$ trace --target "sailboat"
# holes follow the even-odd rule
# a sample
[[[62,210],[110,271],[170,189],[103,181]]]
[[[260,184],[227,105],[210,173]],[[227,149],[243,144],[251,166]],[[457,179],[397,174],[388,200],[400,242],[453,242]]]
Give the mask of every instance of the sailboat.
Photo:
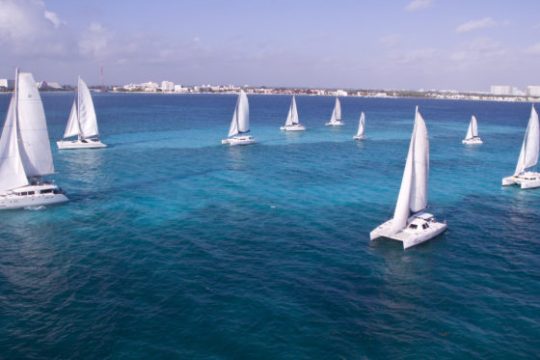
[[[476,145],[483,144],[482,140],[481,139],[478,135],[478,126],[476,117],[473,115],[471,118],[471,120],[465,137],[462,141],[463,144],[472,145]]]
[[[341,121],[341,106],[339,98],[336,97],[335,105],[332,113],[330,121],[325,124],[327,126],[341,126],[345,124]]]
[[[27,207],[35,207],[68,201],[62,190],[55,184],[44,181],[42,177],[54,173],[54,167],[43,105],[35,81],[31,73],[20,72],[17,70],[15,76],[15,86],[0,139],[0,209],[11,209]]]
[[[527,171],[537,165],[539,157],[540,141],[540,131],[538,114],[533,106],[532,106],[530,118],[525,134],[524,139],[514,175],[503,178],[502,185],[505,186],[517,184],[523,189],[527,189],[540,187],[540,172]]]
[[[433,215],[425,211],[427,207],[428,193],[429,153],[429,142],[427,129],[424,120],[416,107],[415,122],[400,189],[394,213],[394,217],[376,228],[370,234],[370,241],[380,237],[384,237],[402,242],[404,250],[429,240],[447,230],[447,224],[443,222],[438,222]]]
[[[222,144],[228,144],[232,146],[237,145],[246,145],[255,143],[255,139],[249,134],[250,130],[249,121],[249,105],[247,96],[245,92],[241,90],[237,101],[235,110],[232,119],[228,135],[228,138],[222,140]]]
[[[360,118],[359,121],[359,125],[357,134],[354,136],[353,137],[354,140],[364,140],[365,138],[365,134],[364,136],[365,130],[365,116],[364,112],[361,112]]]
[[[90,91],[84,81],[79,76],[78,83],[77,95],[73,103],[66,127],[63,138],[64,139],[56,142],[59,149],[86,149],[103,148],[107,146],[99,140],[99,134],[96,114]],[[76,136],[76,139],[68,139]]]
[[[280,130],[289,131],[303,131],[305,130],[305,126],[299,123],[299,119],[295,98],[293,95],[292,99],[287,117],[286,121],[284,126],[280,127]]]

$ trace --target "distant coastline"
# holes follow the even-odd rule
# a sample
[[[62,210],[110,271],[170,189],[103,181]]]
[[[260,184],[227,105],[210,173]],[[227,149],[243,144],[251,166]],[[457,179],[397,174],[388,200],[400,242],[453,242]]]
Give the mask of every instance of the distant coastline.
[[[452,91],[443,91],[433,90],[425,91],[403,90],[375,90],[353,89],[342,90],[336,89],[288,88],[250,87],[202,87],[196,86],[182,87],[180,91],[163,91],[158,88],[144,89],[125,89],[124,87],[112,86],[103,90],[103,87],[92,87],[91,91],[99,93],[130,94],[141,94],[184,95],[208,94],[221,95],[227,95],[236,94],[242,89],[249,95],[319,96],[372,98],[391,99],[412,98],[444,100],[484,101],[507,102],[540,102],[540,97],[521,95],[498,95],[487,93],[476,93]],[[55,93],[60,93],[73,92],[76,88],[69,86],[58,89],[40,89],[40,92]],[[9,94],[13,91],[3,90],[0,94]]]

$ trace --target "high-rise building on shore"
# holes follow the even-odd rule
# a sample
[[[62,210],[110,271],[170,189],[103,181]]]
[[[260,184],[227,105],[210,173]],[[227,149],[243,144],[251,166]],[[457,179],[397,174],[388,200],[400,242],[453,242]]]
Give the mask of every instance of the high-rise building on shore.
[[[527,85],[527,90],[526,92],[528,96],[539,97],[540,97],[540,85],[529,85],[528,87]]]
[[[490,89],[491,94],[496,95],[512,95],[513,93],[513,89],[511,85],[492,85]]]

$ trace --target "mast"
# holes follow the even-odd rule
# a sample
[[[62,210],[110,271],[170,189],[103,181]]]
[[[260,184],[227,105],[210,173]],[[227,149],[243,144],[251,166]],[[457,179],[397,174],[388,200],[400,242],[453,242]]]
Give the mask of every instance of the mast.
[[[427,129],[424,120],[416,107],[415,121],[405,167],[392,223],[392,232],[396,233],[404,229],[407,225],[407,221],[411,213],[415,213],[424,210],[427,206],[427,186],[429,167],[429,143]]]

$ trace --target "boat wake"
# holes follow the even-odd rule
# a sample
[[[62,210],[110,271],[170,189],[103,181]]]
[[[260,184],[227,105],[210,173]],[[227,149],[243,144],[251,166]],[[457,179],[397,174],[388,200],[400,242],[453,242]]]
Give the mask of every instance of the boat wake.
[[[37,206],[29,206],[24,208],[25,210],[36,211],[40,211],[45,209],[46,207],[43,205],[39,205]]]

